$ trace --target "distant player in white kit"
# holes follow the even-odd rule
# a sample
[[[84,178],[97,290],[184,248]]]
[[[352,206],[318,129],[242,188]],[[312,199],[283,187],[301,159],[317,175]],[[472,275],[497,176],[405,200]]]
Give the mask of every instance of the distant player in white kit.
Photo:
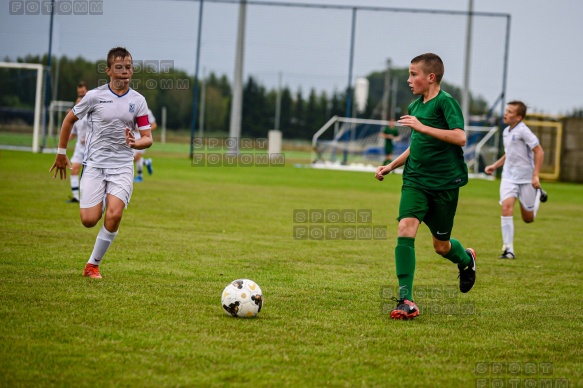
[[[77,140],[73,156],[71,157],[72,167],[70,179],[71,184],[72,196],[67,202],[70,203],[79,203],[79,176],[84,156],[85,146],[85,140],[88,124],[85,116],[83,119],[76,122],[72,130],[69,140],[71,140],[77,136]],[[84,82],[80,82],[77,86],[77,98],[74,104],[78,104],[87,92],[87,87]]]
[[[66,170],[72,166],[66,155],[66,148],[71,131],[75,122],[86,117],[90,127],[86,137],[86,150],[83,161],[84,169],[80,184],[80,213],[82,225],[89,228],[95,226],[102,217],[104,199],[106,199],[105,219],[102,227],[97,236],[93,251],[84,270],[84,275],[93,278],[101,278],[99,266],[105,254],[117,234],[123,213],[131,198],[133,187],[133,149],[145,149],[152,145],[147,103],[143,96],[129,87],[134,68],[131,55],[125,48],[117,47],[110,50],[107,56],[106,72],[110,78],[109,83],[88,92],[84,98],[67,114],[62,125],[56,159],[50,170],[51,172],[56,168],[53,178],[59,173],[61,179],[66,178]],[[137,126],[142,137],[136,141],[132,131]]]
[[[485,168],[485,172],[490,175],[499,167],[504,166],[500,188],[500,203],[502,207],[501,225],[503,241],[503,252],[499,259],[516,259],[513,246],[514,234],[513,211],[516,199],[520,201],[522,218],[525,223],[534,222],[540,203],[547,201],[548,195],[541,187],[539,179],[539,173],[543,162],[544,152],[537,137],[522,121],[526,115],[527,107],[522,101],[511,101],[507,105],[504,115],[504,123],[508,125],[503,132],[503,139],[505,154],[498,160]]]
[[[133,182],[143,182],[143,166],[146,165],[149,175],[153,175],[153,167],[151,158],[144,158],[145,150],[140,150],[134,149],[134,161],[136,168],[136,175]],[[154,131],[157,127],[156,121],[155,117],[150,109],[148,109],[148,119],[151,127],[151,131]],[[135,139],[138,140],[140,136],[139,130],[135,129],[134,132]]]

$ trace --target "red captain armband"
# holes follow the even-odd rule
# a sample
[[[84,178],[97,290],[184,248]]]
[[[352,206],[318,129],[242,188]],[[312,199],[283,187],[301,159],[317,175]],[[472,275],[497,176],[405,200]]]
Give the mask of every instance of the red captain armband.
[[[141,128],[149,125],[148,115],[144,115],[146,116],[141,116],[136,118],[136,123],[138,128]]]

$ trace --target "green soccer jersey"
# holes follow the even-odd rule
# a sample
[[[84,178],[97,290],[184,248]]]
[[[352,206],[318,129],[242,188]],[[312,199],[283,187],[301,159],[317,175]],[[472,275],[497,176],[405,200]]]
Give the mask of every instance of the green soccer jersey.
[[[395,127],[385,126],[383,130],[383,133],[389,135],[398,136],[398,131]]]
[[[392,154],[394,142],[393,144],[393,139],[385,138],[385,154],[387,155]],[[383,133],[389,135],[398,136],[398,130],[394,127],[387,126],[383,129]]]
[[[468,172],[464,159],[462,147],[442,141],[430,136],[413,130],[411,137],[410,154],[405,163],[403,175],[403,184],[420,188],[432,190],[444,190],[458,188],[468,183]],[[445,130],[449,130],[457,128],[464,129],[464,121],[462,112],[458,102],[449,94],[441,90],[436,97],[423,104],[423,96],[411,103],[408,108],[409,115],[414,116],[424,125]]]

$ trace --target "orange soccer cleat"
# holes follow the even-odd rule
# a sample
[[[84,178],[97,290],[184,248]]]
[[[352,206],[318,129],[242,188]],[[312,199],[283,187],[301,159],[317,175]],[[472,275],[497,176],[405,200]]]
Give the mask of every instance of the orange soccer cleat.
[[[100,274],[98,265],[87,263],[84,269],[83,276],[97,279],[101,279],[102,277]]]
[[[407,320],[415,318],[419,315],[419,310],[415,303],[409,300],[405,299],[396,299],[395,297],[395,301],[397,301],[397,307],[391,311],[390,315],[391,319],[396,320]]]

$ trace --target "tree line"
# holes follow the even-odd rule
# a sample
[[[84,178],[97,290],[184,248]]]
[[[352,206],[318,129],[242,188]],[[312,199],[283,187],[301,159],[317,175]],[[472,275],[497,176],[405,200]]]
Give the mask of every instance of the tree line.
[[[267,89],[256,77],[251,75],[246,79],[243,89],[242,136],[251,137],[266,137],[268,130],[275,128],[276,104],[279,99],[280,114],[279,127],[286,139],[308,139],[334,115],[346,117],[347,90],[329,92],[312,89],[305,91],[301,89],[293,90],[287,87]],[[146,98],[148,105],[159,121],[162,107],[167,107],[167,130],[190,130],[192,125],[194,77],[181,70],[165,67],[161,64],[138,63],[130,85]],[[52,58],[52,84],[58,86],[50,92],[53,99],[65,101],[74,101],[76,97],[76,86],[81,81],[86,82],[90,90],[109,81],[105,69],[105,61],[92,62],[79,57],[74,59],[64,56],[59,58]],[[218,75],[211,72],[203,81],[199,80],[199,101],[204,86],[204,113],[204,129],[206,134],[228,134],[232,93],[232,86],[226,75]],[[34,109],[34,99],[36,76],[33,72],[16,69],[0,68],[0,107],[3,113],[10,109],[27,111]],[[370,73],[367,77],[369,81],[369,96],[366,111],[351,116],[365,118],[380,119],[380,103],[384,92],[385,70]],[[406,81],[408,77],[408,68],[391,69],[391,77],[397,79],[396,106],[397,116],[407,111],[407,106],[417,97],[412,95]],[[487,113],[488,105],[484,98],[471,96],[470,114],[481,115]],[[47,64],[47,55],[18,58],[17,62]],[[460,88],[443,81],[442,88],[460,100],[462,93]],[[197,116],[197,131],[199,125]]]

